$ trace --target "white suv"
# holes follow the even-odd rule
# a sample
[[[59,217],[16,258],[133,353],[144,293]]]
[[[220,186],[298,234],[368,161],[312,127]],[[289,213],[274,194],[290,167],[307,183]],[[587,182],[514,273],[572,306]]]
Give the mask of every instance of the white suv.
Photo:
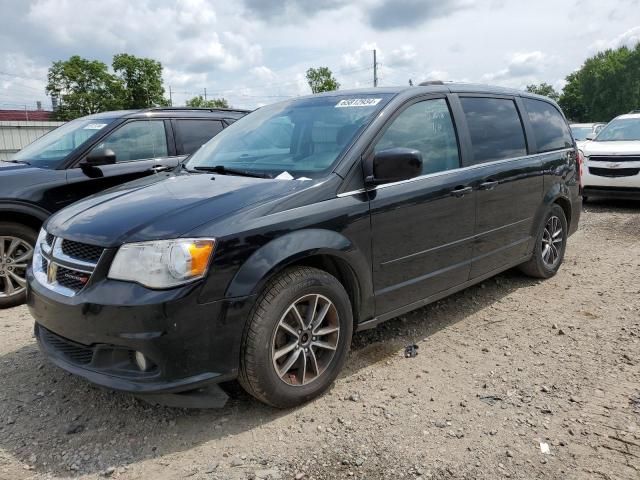
[[[634,198],[640,199],[640,112],[618,116],[614,119],[592,140],[582,145],[581,150],[584,156],[583,187],[583,197]]]

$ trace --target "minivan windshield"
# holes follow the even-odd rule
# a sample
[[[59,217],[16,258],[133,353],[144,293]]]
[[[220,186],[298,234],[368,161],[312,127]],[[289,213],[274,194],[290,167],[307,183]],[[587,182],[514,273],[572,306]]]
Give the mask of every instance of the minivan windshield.
[[[186,168],[192,170],[216,168],[263,174],[271,177],[298,178],[303,177],[316,178],[327,173],[358,133],[363,130],[392,95],[387,93],[337,95],[300,98],[263,107],[237,121],[203,146],[186,162]]]
[[[609,124],[600,131],[595,140],[599,142],[614,141],[640,141],[640,117],[635,117],[633,118],[621,118],[612,120]]]
[[[11,160],[25,162],[40,168],[55,168],[74,150],[82,145],[116,119],[110,119],[80,118],[64,124],[36,140],[15,154]]]

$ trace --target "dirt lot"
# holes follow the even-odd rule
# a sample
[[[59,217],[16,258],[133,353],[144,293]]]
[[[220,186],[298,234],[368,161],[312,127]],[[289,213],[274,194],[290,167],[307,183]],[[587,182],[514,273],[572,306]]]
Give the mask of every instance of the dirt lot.
[[[0,312],[0,479],[71,477],[233,479],[418,478],[444,479],[463,478],[640,479],[640,204],[609,202],[587,204],[579,232],[571,238],[564,266],[556,277],[541,283],[511,271],[440,302],[356,336],[347,368],[329,394],[303,407],[288,411],[271,410],[238,391],[223,410],[193,411],[149,406],[128,395],[100,390],[46,363],[35,346],[29,312],[23,307]],[[405,359],[403,347],[414,342],[419,345],[418,357]],[[541,441],[549,445],[549,454],[541,453]]]

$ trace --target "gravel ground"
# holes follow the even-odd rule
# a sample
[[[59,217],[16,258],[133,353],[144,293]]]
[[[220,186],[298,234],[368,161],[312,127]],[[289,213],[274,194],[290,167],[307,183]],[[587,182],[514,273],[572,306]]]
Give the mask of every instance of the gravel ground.
[[[300,408],[283,412],[263,406],[238,390],[224,409],[194,411],[151,406],[125,394],[100,390],[46,363],[32,339],[32,322],[24,306],[0,312],[0,479],[84,477],[88,478],[298,479],[367,478],[494,479],[498,478],[603,479],[640,479],[640,203],[600,202],[587,204],[579,231],[570,240],[565,263],[558,276],[541,283],[512,271],[355,337],[347,368],[328,394]],[[404,358],[404,346],[415,343],[419,346],[417,358]]]

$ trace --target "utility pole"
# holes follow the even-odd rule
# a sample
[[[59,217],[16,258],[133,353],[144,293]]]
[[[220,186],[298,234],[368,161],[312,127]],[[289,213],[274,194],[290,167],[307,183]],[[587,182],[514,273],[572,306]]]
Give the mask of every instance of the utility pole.
[[[206,103],[207,100],[207,91],[205,87],[204,89],[204,99]]]
[[[376,87],[378,86],[377,65],[377,57],[376,55],[377,53],[375,48],[373,51],[373,86]]]
[[[169,94],[170,106],[174,106],[172,104],[172,89],[170,85],[169,86]]]

